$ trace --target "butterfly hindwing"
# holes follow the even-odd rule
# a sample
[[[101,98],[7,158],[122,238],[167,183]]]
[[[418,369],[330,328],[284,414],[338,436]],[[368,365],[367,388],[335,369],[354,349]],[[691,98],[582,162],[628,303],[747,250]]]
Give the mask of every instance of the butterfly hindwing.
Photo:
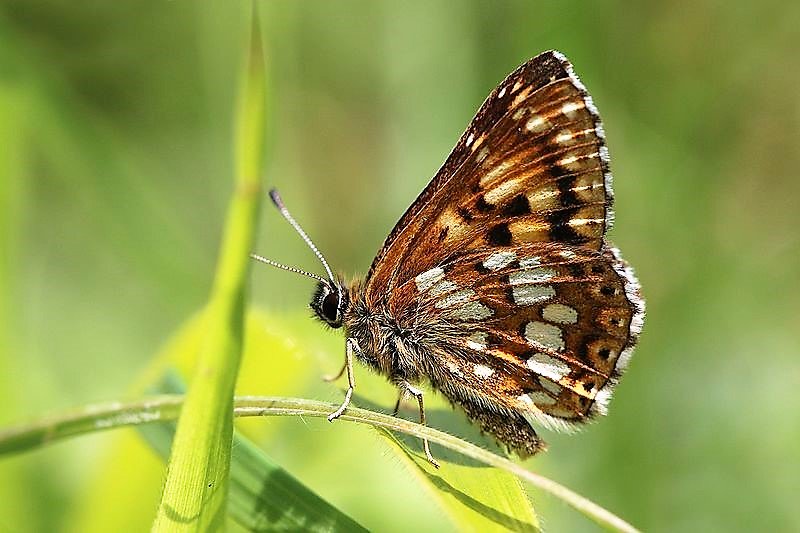
[[[604,410],[611,391],[624,367],[641,328],[643,310],[637,304],[638,285],[614,250],[609,248],[599,252],[576,246],[569,247],[532,243],[498,251],[490,248],[466,252],[430,271],[424,272],[397,290],[417,300],[412,307],[418,321],[431,323],[444,330],[431,350],[434,357],[432,368],[447,369],[449,382],[438,386],[445,394],[464,398],[484,397],[492,403],[520,412],[552,427],[566,428]]]

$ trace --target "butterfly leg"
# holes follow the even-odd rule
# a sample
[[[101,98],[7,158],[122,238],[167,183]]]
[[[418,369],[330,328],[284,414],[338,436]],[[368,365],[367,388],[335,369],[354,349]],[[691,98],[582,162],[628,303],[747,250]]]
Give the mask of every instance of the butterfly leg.
[[[355,340],[353,339],[347,339],[346,346],[346,352],[345,363],[342,372],[346,369],[348,381],[348,389],[343,402],[338,409],[327,417],[330,422],[341,416],[349,404],[353,393],[354,387],[353,362],[352,363]]]
[[[401,403],[405,398],[407,394],[407,389],[403,386],[399,391],[398,397],[393,410],[392,415],[396,417],[398,415]]]
[[[423,393],[417,388],[406,382],[404,384],[397,402],[395,410],[395,415],[399,407],[400,403],[404,396],[409,393],[417,399],[419,408],[420,424],[422,425],[426,425],[426,419],[423,402]],[[439,463],[432,456],[429,443],[427,439],[423,437],[423,445],[427,460],[436,468],[440,467]]]
[[[346,359],[342,367],[338,373],[332,376],[330,375],[326,375],[322,377],[323,381],[328,382],[332,382],[337,380],[342,377],[342,376],[347,368],[347,361]]]

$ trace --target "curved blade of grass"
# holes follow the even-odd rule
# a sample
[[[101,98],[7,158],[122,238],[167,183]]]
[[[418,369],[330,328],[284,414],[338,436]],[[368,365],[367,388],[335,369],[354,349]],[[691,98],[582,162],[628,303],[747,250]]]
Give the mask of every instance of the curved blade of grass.
[[[246,274],[249,266],[249,253],[252,248],[260,196],[260,177],[263,166],[263,147],[265,127],[265,102],[266,80],[258,19],[254,12],[249,53],[237,118],[236,145],[236,189],[230,205],[214,287],[204,316],[206,334],[178,424],[167,469],[167,477],[152,531],[203,531],[221,529],[225,521],[233,427],[232,414],[233,392],[242,353]]]
[[[175,420],[180,410],[183,397],[172,395],[165,395],[127,404],[118,403],[102,406],[89,406],[69,413],[0,432],[0,455],[17,453],[72,436],[111,428],[150,422]],[[554,481],[529,471],[514,462],[444,432],[406,420],[388,415],[350,406],[340,419],[403,433],[431,441],[487,465],[502,469],[515,475],[535,487],[556,497],[599,525],[611,531],[636,532],[636,528],[607,510]],[[234,404],[234,416],[305,416],[324,417],[337,408],[337,404],[306,399],[245,396],[236,398]]]

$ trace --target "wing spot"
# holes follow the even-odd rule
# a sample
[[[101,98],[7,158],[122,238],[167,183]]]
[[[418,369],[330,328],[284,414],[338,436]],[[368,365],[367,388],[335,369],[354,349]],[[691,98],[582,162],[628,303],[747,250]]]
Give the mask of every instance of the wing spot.
[[[516,285],[512,286],[512,299],[515,304],[519,306],[528,306],[544,302],[554,297],[556,292],[552,285],[533,284],[531,285]]]
[[[494,370],[486,365],[480,364],[474,364],[474,371],[475,375],[481,378],[486,379],[494,374]]]
[[[557,275],[556,271],[550,268],[544,267],[536,267],[532,268],[527,268],[509,275],[509,283],[512,285],[522,285],[542,283],[548,281]],[[523,267],[528,265],[523,263],[524,259],[519,264]]]
[[[556,382],[562,379],[570,373],[570,367],[564,362],[545,353],[539,352],[535,352],[526,362],[528,368],[539,375],[550,379]]]
[[[466,222],[471,222],[474,218],[467,208],[463,207],[458,207],[457,212],[462,219]]]
[[[531,257],[522,258],[520,261],[520,267],[526,269],[531,267],[540,266],[541,264],[541,256],[529,256]]]
[[[507,223],[502,223],[496,225],[489,230],[487,237],[489,244],[497,246],[507,246],[511,244],[512,240],[512,235]]]
[[[478,301],[469,301],[447,313],[450,316],[455,319],[463,321],[478,321],[486,319],[494,314],[493,310]]]
[[[561,109],[561,113],[570,118],[575,118],[576,112],[579,110],[584,108],[585,106],[584,102],[569,102],[564,104]]]
[[[513,194],[517,191],[523,188],[526,178],[525,176],[511,179],[502,182],[484,194],[485,201],[490,204],[497,205]]]
[[[538,133],[546,130],[550,128],[551,124],[549,120],[545,117],[538,115],[534,115],[525,123],[525,128],[530,132]]]
[[[455,284],[451,282],[443,282],[442,284],[447,283],[449,284],[444,292],[448,292],[446,296],[440,299],[435,303],[435,307],[441,309],[451,307],[468,302],[472,298],[477,295],[473,289],[463,289],[453,292],[449,292],[451,289],[455,288]]]
[[[606,220],[603,218],[593,218],[589,219],[585,218],[574,218],[569,220],[568,224],[573,227],[587,225],[593,226],[598,225],[604,222]]]
[[[517,94],[512,102],[511,106],[514,107],[518,105],[529,96],[533,89],[533,87],[529,85],[522,90]]]
[[[440,281],[429,290],[430,296],[439,296],[446,293],[450,292],[457,288],[457,285],[453,282],[445,279]]]
[[[511,263],[516,260],[516,254],[512,251],[500,251],[492,254],[484,260],[482,264],[485,269],[492,271],[496,271],[506,267]]]
[[[439,267],[436,267],[420,274],[414,278],[418,291],[423,292],[429,289],[439,281],[443,279],[445,274],[443,269]]]
[[[601,294],[605,296],[615,296],[617,292],[615,288],[610,286],[602,286],[600,290]]]
[[[564,304],[554,303],[546,306],[542,311],[542,317],[549,322],[564,324],[573,324],[577,323],[578,317],[578,312],[573,308]]]
[[[485,213],[490,211],[494,209],[494,206],[488,203],[482,194],[478,199],[476,203],[476,209],[480,212]]]
[[[548,349],[559,351],[563,350],[565,346],[563,335],[563,331],[559,327],[554,325],[536,321],[530,321],[525,327],[525,338],[533,345]],[[547,355],[545,354],[537,354],[540,355]]]
[[[507,216],[521,216],[531,213],[530,204],[527,197],[523,194],[519,194],[513,198],[509,204],[503,209],[503,214]]]

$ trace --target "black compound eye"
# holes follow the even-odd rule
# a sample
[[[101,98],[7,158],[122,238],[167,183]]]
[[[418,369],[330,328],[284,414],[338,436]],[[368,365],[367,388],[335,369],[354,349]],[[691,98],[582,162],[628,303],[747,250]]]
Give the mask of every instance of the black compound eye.
[[[322,303],[322,313],[325,319],[331,322],[335,322],[338,317],[338,312],[339,298],[337,292],[332,292],[326,295]]]

